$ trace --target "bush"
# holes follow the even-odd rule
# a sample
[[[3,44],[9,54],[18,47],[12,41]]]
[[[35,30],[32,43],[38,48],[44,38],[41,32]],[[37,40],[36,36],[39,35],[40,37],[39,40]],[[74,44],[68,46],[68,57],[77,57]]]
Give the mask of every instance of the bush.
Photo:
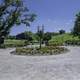
[[[3,49],[6,48],[4,44],[1,44],[0,47],[1,48]]]

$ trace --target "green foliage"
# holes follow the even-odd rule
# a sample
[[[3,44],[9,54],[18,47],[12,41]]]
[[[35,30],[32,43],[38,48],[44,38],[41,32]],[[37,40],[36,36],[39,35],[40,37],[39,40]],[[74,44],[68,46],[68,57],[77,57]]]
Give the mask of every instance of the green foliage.
[[[72,31],[72,33],[74,36],[78,36],[80,39],[80,11],[76,16],[76,21],[75,19],[74,27]]]
[[[16,35],[16,39],[20,40],[24,40],[31,41],[33,40],[32,33],[30,32],[24,32]]]
[[[4,41],[4,46],[7,47],[20,47],[25,46],[29,44],[28,41],[22,40],[13,40],[9,39]]]
[[[80,40],[68,40],[64,42],[66,43],[64,44],[69,45],[75,45],[80,46]]]
[[[39,48],[34,48],[36,49],[30,48],[16,48],[16,52],[13,54],[20,55],[53,55],[60,54],[65,51],[66,51],[68,50],[62,47],[50,46],[47,47],[42,47],[41,49]]]
[[[51,33],[47,32],[45,34],[44,32],[43,42],[44,40],[47,46],[48,44],[49,39],[50,40],[52,36]]]
[[[35,34],[34,32],[33,37],[34,42],[35,41],[39,41],[39,37],[36,32]]]
[[[53,46],[62,46],[64,42],[65,44],[66,42],[69,43],[74,43],[72,44],[76,43],[76,44],[80,42],[79,38],[77,36],[73,37],[74,36],[68,33],[65,34],[53,36],[52,37],[48,42],[49,42],[48,45]],[[29,41],[23,40],[19,40],[11,39],[7,39],[9,40],[5,40],[4,44],[6,47],[10,47],[21,46],[25,46],[29,44]],[[37,41],[36,36],[38,36],[34,33],[30,33],[34,39],[33,38],[33,42]]]
[[[23,2],[23,0],[3,0],[2,3],[1,5],[0,3],[0,40],[4,37],[5,38],[9,33],[11,28],[15,25],[26,24],[26,26],[30,26],[30,23],[33,22],[34,18],[35,20],[36,15],[34,14],[30,14],[28,8],[27,10],[27,6],[26,8]]]
[[[14,36],[9,35],[5,38],[8,39],[10,39],[13,40],[17,38]]]
[[[59,34],[65,34],[65,30],[61,29],[60,31],[59,29]]]
[[[44,34],[43,40],[45,41],[49,41],[51,38],[51,33],[47,32],[45,33]]]
[[[65,44],[65,41],[70,40],[79,40],[77,36],[75,37],[73,37],[73,35],[67,33],[65,34],[54,36],[52,38],[49,42],[49,45],[61,45],[59,46],[63,45],[64,42]]]

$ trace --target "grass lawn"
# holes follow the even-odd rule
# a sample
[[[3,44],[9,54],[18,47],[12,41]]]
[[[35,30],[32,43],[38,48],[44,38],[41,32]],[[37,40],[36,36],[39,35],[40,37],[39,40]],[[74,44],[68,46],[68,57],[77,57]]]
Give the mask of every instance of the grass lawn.
[[[7,47],[11,47],[22,46],[26,45],[25,40],[13,40],[7,39],[9,40],[5,40],[4,45]]]
[[[52,38],[49,42],[51,44],[63,44],[65,41],[70,40],[79,40],[78,37],[74,37],[70,34],[67,33],[65,34],[54,36]]]

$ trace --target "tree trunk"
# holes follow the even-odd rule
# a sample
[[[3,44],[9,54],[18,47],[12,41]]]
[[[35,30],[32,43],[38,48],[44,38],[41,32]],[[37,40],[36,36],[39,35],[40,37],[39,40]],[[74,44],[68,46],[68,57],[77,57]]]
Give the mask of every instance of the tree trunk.
[[[4,38],[2,37],[0,37],[0,47],[3,43],[4,45]]]

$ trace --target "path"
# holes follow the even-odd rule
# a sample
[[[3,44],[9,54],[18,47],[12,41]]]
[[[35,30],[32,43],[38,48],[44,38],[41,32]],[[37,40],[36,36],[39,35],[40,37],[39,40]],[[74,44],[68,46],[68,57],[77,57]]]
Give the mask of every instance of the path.
[[[34,56],[36,57],[28,56],[21,56],[11,55],[10,52],[12,49],[8,49],[4,50],[5,49],[0,49],[0,80],[80,80],[80,47],[68,47],[71,51],[65,54],[56,55],[52,56]]]

